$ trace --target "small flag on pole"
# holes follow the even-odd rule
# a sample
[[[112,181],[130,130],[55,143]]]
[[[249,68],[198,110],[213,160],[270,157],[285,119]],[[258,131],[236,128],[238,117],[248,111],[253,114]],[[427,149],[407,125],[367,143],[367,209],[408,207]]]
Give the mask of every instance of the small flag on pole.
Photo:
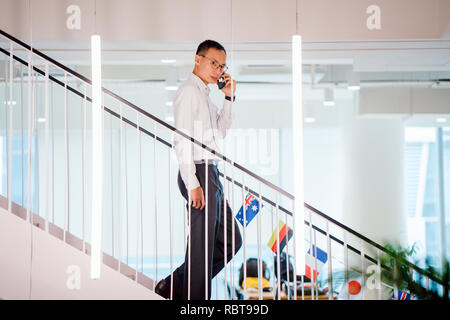
[[[398,291],[398,299],[396,300],[411,300],[411,298],[410,294],[406,293],[406,292],[399,290]],[[392,296],[392,300],[395,300],[395,291]]]
[[[280,253],[286,245],[288,241],[289,241],[293,234],[293,231],[289,228],[287,226],[284,222],[280,221],[279,220],[278,228],[276,228],[273,232],[271,237],[267,244],[270,249],[275,253],[277,253],[277,233],[280,243],[279,245]]]
[[[312,255],[311,252],[311,247],[308,251],[306,257],[305,276],[314,281],[316,280],[320,270],[322,267],[327,261],[327,253],[322,250],[316,246],[312,245],[313,253]],[[316,257],[317,259],[317,270],[316,267]]]
[[[343,283],[341,288],[339,291],[338,299],[341,300],[362,300],[363,296],[363,289],[361,284],[362,282],[362,277],[356,277],[358,278],[351,279],[346,283],[348,284]]]
[[[249,226],[248,225],[259,212],[260,210],[260,205],[258,199],[249,193],[248,193],[245,199],[245,204],[241,206],[240,210],[239,211],[236,215],[236,219],[240,222],[243,227],[244,225],[244,206],[246,206],[246,222],[245,226]],[[261,209],[263,206],[262,204]]]

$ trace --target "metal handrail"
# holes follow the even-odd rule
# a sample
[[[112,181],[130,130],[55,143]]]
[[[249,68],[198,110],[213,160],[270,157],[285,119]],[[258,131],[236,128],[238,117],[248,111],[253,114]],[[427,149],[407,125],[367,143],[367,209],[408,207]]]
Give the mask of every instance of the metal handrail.
[[[353,234],[361,239],[391,256],[394,257],[394,253],[374,241],[369,239],[350,228],[338,222],[325,214],[305,203],[305,207],[333,223],[337,223],[338,226]],[[413,269],[417,272],[429,278],[435,282],[444,285],[443,281],[432,274],[412,263],[404,259],[399,258],[395,257],[398,261],[407,266]],[[344,245],[344,241],[343,241],[324,230],[323,230],[312,223],[312,228],[317,231],[324,235],[329,235],[330,239],[340,244],[340,245]],[[351,245],[347,244],[347,248],[359,255],[361,255],[361,251]],[[364,257],[368,260],[374,263],[377,263],[377,260],[366,253],[364,253]],[[387,270],[391,270],[391,268],[383,264],[380,266]],[[309,226],[311,224],[305,220],[305,225]]]
[[[180,135],[215,155],[247,174],[289,198],[294,201],[294,196],[288,192],[233,161],[215,150],[210,148],[202,143],[132,103],[102,86],[102,92],[112,97],[170,130]],[[82,75],[58,62],[40,51],[30,46],[0,29],[0,34],[12,41],[44,59],[82,81],[92,85],[92,81]],[[305,207],[349,233],[391,256],[395,256],[392,252],[383,246],[368,238],[347,226],[330,217],[324,213],[304,202]],[[104,110],[119,119],[136,128],[172,149],[172,144],[142,127],[103,105]],[[410,262],[403,259],[396,258],[402,263],[413,269],[417,272],[429,278],[435,282],[443,285],[442,280],[438,278]],[[220,172],[221,176],[259,198],[275,207],[276,203],[261,195],[257,192],[243,185]],[[65,84],[54,77],[49,75],[49,79],[63,87],[65,86],[69,91],[90,102],[93,100],[79,91]],[[28,62],[14,55],[13,59],[28,67]],[[280,210],[292,216],[292,212],[278,204]],[[325,235],[327,232],[312,224],[312,228]],[[44,76],[45,72],[33,65],[33,70]],[[347,244],[349,249],[358,254],[362,254],[359,250]],[[342,245],[343,242],[330,234],[330,238]],[[373,262],[377,261],[368,255],[364,254],[365,258]],[[10,54],[7,50],[0,48],[1,52],[9,56]],[[304,223],[309,226],[309,222],[305,220]],[[382,266],[388,269],[390,269],[386,266]]]

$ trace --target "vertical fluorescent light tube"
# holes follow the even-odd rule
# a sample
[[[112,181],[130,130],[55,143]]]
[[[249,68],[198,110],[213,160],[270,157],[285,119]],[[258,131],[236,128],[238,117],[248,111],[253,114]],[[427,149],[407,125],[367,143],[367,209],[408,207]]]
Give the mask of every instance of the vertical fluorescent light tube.
[[[292,112],[293,116],[293,141],[294,197],[294,210],[295,218],[293,219],[295,236],[294,240],[296,260],[296,271],[297,275],[305,275],[305,248],[304,243],[305,239],[304,232],[304,189],[303,158],[303,116],[302,93],[302,55],[301,36],[295,34],[292,38],[292,79],[293,87],[292,94],[293,108]]]
[[[91,279],[100,279],[100,274],[102,259],[102,252],[101,248],[102,232],[103,200],[103,136],[102,119],[101,66],[101,41],[99,35],[93,35],[91,38],[92,89],[92,95],[93,99],[92,106],[92,192],[92,224],[91,237],[92,241],[91,254]]]

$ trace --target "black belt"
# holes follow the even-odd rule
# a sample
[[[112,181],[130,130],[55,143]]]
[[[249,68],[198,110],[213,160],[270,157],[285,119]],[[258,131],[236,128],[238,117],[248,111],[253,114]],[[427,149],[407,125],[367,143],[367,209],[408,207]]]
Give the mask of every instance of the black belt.
[[[196,164],[206,164],[206,163],[208,164],[217,166],[217,165],[216,161],[212,159],[208,159],[208,160],[203,159],[201,160],[197,160],[193,162]]]

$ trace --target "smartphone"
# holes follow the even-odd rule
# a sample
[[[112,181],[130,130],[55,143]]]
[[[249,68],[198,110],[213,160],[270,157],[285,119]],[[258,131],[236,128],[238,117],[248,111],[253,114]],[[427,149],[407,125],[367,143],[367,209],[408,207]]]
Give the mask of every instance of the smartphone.
[[[218,88],[221,89],[226,85],[226,81],[225,83],[224,79],[222,75],[217,81]]]

